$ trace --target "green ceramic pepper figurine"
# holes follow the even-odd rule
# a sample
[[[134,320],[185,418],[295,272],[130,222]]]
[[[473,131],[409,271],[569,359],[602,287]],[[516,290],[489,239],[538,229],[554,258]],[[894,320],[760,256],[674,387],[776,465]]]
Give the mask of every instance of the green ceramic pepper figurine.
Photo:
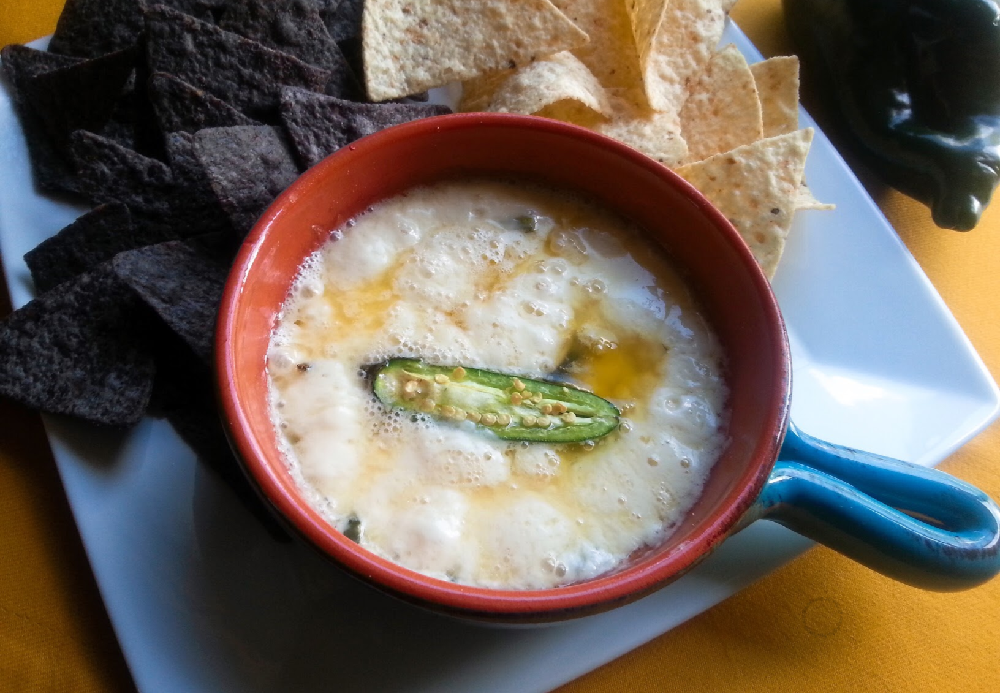
[[[783,0],[787,25],[803,60],[803,71],[830,101],[831,111],[840,115],[863,160],[892,186],[930,205],[937,226],[966,231],[974,228],[1000,180],[1000,8],[995,0]]]

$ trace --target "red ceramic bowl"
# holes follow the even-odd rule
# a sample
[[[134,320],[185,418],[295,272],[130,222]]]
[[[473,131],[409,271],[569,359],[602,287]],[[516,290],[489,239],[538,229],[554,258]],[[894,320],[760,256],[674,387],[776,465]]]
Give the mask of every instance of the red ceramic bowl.
[[[757,498],[775,461],[787,423],[789,394],[789,355],[784,325],[768,282],[732,225],[692,187],[668,169],[621,144],[581,128],[539,118],[501,114],[463,114],[422,120],[385,130],[338,151],[299,178],[264,214],[242,246],[226,288],[217,329],[217,366],[223,419],[236,452],[263,496],[297,532],[350,573],[397,597],[438,611],[478,619],[511,622],[553,621],[608,609],[639,598],[692,568],[735,530],[740,519]],[[374,203],[416,186],[443,179],[492,173],[581,192],[633,220],[664,248],[695,290],[727,353],[731,394],[730,443],[712,472],[701,497],[674,534],[661,545],[636,552],[621,569],[586,582],[547,590],[509,591],[470,587],[426,577],[371,554],[335,530],[303,500],[278,449],[268,406],[265,360],[270,332],[300,263],[328,238],[330,232]]]

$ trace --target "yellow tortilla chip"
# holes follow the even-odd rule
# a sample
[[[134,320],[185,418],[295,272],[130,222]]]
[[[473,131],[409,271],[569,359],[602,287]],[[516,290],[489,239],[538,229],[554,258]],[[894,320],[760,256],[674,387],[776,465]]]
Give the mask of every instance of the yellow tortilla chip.
[[[587,36],[548,0],[427,0],[417,3],[406,0],[365,0],[362,21],[363,55],[366,89],[371,100],[378,101],[401,97],[451,82],[464,80],[485,72],[527,64],[539,57],[578,47],[587,42]]]
[[[476,76],[462,83],[462,95],[457,109],[463,112],[486,111],[489,107],[497,90],[516,70],[503,69]]]
[[[667,166],[676,166],[687,158],[687,146],[680,133],[678,120],[668,114],[658,113],[636,102],[636,96],[634,92],[629,99],[629,92],[610,92],[609,97],[612,113],[610,121],[575,101],[565,101],[547,107],[536,114],[585,127],[622,142]]]
[[[795,131],[798,127],[799,63],[797,56],[777,56],[750,66],[750,70],[755,81],[762,109],[763,119],[764,137],[770,137]]]
[[[836,206],[831,203],[824,203],[815,198],[808,186],[803,181],[799,187],[795,204],[797,210],[801,209],[822,210],[833,210]]]
[[[581,126],[593,130],[608,118],[575,100],[564,100],[547,106],[534,114],[540,117],[545,117]]]
[[[618,94],[611,97],[612,113],[610,121],[599,123],[592,128],[598,132],[618,140],[634,148],[667,166],[674,166],[687,159],[687,145],[681,134],[679,121],[674,114],[656,112],[641,104],[634,93],[631,98]]]
[[[725,17],[736,0],[669,0],[661,20],[654,31],[641,67],[646,96],[651,107],[656,110],[678,114],[683,105],[693,81],[697,79],[714,52],[724,29]]]
[[[638,56],[625,0],[552,0],[557,7],[589,36],[590,42],[572,50],[605,88],[632,88],[641,84],[641,75]]]
[[[705,160],[677,168],[676,172],[698,189],[736,227],[769,278],[773,277],[782,253],[793,216],[813,131],[808,128],[796,132],[765,139],[711,157]]]
[[[605,116],[610,116],[612,111],[608,95],[594,76],[581,61],[568,52],[562,52],[520,68],[498,88],[488,109],[492,111],[533,114],[552,104],[568,100],[577,102]]]
[[[663,21],[666,9],[669,4],[669,0],[631,0],[625,4],[631,22],[633,34],[641,68],[646,65],[653,47],[653,40]]]
[[[761,108],[753,76],[745,59],[734,45],[729,44],[710,59],[701,77],[690,93],[681,111],[680,119],[681,131],[689,149],[689,160],[696,161],[755,141],[764,137]]]

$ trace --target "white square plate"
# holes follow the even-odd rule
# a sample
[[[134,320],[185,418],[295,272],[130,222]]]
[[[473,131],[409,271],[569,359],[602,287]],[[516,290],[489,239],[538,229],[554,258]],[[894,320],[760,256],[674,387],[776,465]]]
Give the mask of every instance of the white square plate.
[[[243,693],[334,690],[527,692],[548,690],[603,664],[707,609],[801,553],[811,543],[771,523],[759,522],[730,540],[695,571],[634,605],[566,624],[530,629],[492,629],[453,621],[403,605],[345,577],[304,546],[275,543],[225,486],[203,468],[165,422],[147,419],[126,435],[112,434],[62,420],[45,419],[53,452],[107,609],[139,690],[151,692],[239,691]],[[800,212],[774,285],[790,330],[794,368],[793,418],[805,431],[831,441],[927,465],[936,464],[988,424],[996,416],[1000,397],[991,377],[922,271],[826,138],[817,131],[807,165],[807,180],[818,199],[837,204],[836,212]],[[38,195],[32,188],[24,141],[6,90],[0,92],[0,249],[13,303],[20,307],[33,295],[23,254],[84,211]],[[762,57],[731,22],[723,39],[736,44],[753,63]],[[803,112],[802,125],[814,125]]]

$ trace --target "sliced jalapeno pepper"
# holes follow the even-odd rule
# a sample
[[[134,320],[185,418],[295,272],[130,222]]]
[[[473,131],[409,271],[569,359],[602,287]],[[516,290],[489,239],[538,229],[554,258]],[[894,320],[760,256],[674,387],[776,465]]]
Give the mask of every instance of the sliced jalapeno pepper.
[[[373,388],[376,396],[385,406],[423,413],[438,419],[457,423],[467,421],[503,440],[558,443],[577,443],[597,439],[613,431],[619,424],[620,412],[614,404],[593,394],[561,383],[519,377],[481,369],[431,365],[418,359],[392,359],[374,369]]]

